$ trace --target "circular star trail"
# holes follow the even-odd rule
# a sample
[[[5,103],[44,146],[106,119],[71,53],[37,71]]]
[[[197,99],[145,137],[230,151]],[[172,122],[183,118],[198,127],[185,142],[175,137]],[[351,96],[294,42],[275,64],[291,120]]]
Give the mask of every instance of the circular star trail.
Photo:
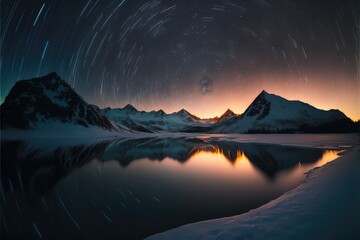
[[[185,0],[181,1],[167,0],[151,0],[139,1],[123,0],[41,1],[9,0],[1,2],[1,102],[16,81],[43,75],[55,71],[72,86],[86,100],[101,107],[122,107],[129,102],[142,110],[163,109],[169,113],[184,108],[201,117],[214,117],[229,108],[240,114],[262,89],[291,99],[299,99],[324,109],[338,108],[354,119],[360,118],[359,41],[359,0],[334,1],[246,0]]]

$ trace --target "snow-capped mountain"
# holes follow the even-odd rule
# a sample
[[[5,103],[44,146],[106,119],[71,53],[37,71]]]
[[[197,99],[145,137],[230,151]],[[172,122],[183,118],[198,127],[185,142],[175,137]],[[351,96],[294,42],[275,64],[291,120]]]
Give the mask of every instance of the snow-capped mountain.
[[[1,129],[15,128],[22,129],[36,129],[48,124],[56,124],[76,126],[82,126],[86,128],[90,127],[94,127],[106,130],[115,130],[116,128],[101,112],[97,106],[89,104],[82,99],[71,87],[54,72],[45,76],[28,80],[18,81],[10,91],[5,99],[4,103],[0,106],[1,110]]]
[[[114,108],[116,109],[108,108],[102,109],[103,114],[116,124],[121,127],[131,130],[146,132],[168,131],[172,132],[181,131],[190,127],[199,126],[203,126],[208,125],[201,121],[201,119],[191,114],[187,111],[183,109],[179,111],[170,114],[166,114],[163,110],[147,112],[143,111],[139,111],[134,107],[129,104],[122,108]]]
[[[339,110],[331,110],[327,111],[318,109],[308,104],[298,101],[289,101],[279,96],[262,91],[242,115],[237,115],[229,109],[222,116],[208,119],[202,119],[190,113],[184,109],[170,114],[166,114],[163,110],[147,112],[138,110],[133,106],[129,104],[123,108],[106,108],[101,110],[96,106],[87,103],[63,80],[55,73],[51,73],[45,76],[28,80],[18,81],[10,91],[4,102],[0,107],[1,115],[1,129],[34,129],[41,130],[45,133],[51,129],[60,132],[71,128],[87,134],[91,132],[114,130],[116,134],[120,130],[131,132],[181,132],[238,133],[300,132],[355,132],[359,127],[359,123],[354,123]]]
[[[229,109],[227,109],[227,111],[218,118],[216,119],[215,123],[221,122],[223,121],[231,118],[237,116],[234,112]]]
[[[242,115],[231,117],[215,126],[213,132],[230,133],[261,132],[271,132],[298,131],[317,128],[321,128],[326,124],[330,125],[342,122],[352,122],[348,117],[339,110],[331,110],[327,111],[318,109],[308,104],[298,101],[290,101],[279,96],[262,91],[251,104]]]

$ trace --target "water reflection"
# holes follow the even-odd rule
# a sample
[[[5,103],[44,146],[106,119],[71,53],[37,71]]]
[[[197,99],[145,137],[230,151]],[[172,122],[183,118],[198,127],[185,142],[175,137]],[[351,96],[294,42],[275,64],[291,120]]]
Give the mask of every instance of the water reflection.
[[[89,144],[82,144],[46,141],[34,143],[18,141],[1,142],[1,188],[3,212],[2,221],[3,232],[9,236],[35,238],[38,231],[46,238],[57,239],[81,238],[108,239],[119,238],[137,239],[184,224],[196,221],[242,213],[259,206],[295,187],[304,179],[304,173],[314,167],[320,166],[336,158],[338,151],[333,151],[259,144],[241,143],[226,141],[209,141],[205,139],[169,138],[144,138],[142,139],[122,139]],[[59,225],[67,227],[62,232],[57,229]]]

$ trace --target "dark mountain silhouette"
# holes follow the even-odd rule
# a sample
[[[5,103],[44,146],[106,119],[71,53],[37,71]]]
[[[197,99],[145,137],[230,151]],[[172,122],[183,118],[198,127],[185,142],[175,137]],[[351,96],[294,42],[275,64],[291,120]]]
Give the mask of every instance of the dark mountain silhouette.
[[[113,124],[103,115],[98,107],[87,103],[63,80],[54,72],[42,77],[26,80],[18,81],[10,91],[1,107],[1,129],[9,128],[30,129],[35,128],[42,123],[51,123],[55,122],[79,125],[86,127],[93,126],[107,130],[115,130]]]

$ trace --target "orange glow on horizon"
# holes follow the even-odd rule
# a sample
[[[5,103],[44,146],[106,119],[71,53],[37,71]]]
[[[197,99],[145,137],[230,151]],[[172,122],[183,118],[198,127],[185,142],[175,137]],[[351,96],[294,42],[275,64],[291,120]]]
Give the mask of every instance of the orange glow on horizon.
[[[329,69],[325,71],[301,76],[286,75],[279,73],[266,73],[253,76],[244,79],[238,76],[220,76],[217,81],[214,81],[214,88],[212,92],[204,94],[198,90],[197,82],[183,90],[180,89],[176,92],[169,96],[163,96],[149,97],[148,101],[144,101],[140,98],[127,102],[104,104],[104,106],[117,107],[122,107],[129,103],[133,105],[139,110],[149,111],[162,109],[167,113],[172,113],[184,109],[201,118],[211,118],[222,115],[227,109],[231,109],[235,114],[242,114],[262,90],[280,96],[289,100],[298,100],[309,104],[317,108],[325,110],[336,109],[341,111],[350,118],[355,121],[360,120],[360,81],[355,79],[357,74],[346,72],[337,72],[337,70]]]

